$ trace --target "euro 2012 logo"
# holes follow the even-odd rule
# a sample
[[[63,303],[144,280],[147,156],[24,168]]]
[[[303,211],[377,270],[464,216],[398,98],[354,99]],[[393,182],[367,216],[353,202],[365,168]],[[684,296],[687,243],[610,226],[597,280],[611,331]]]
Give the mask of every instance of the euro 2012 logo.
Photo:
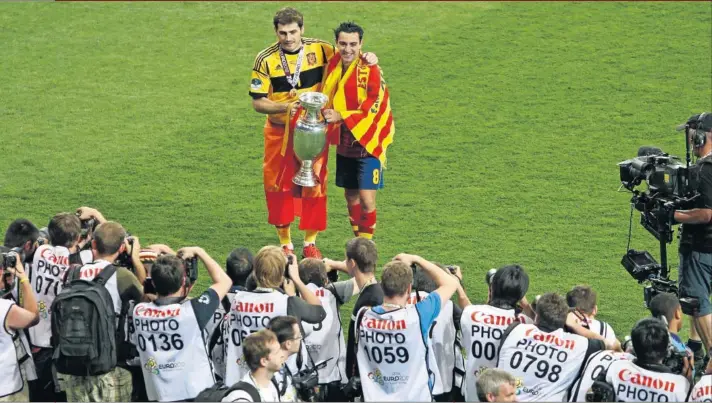
[[[40,301],[38,305],[39,313],[41,318],[43,319],[47,319],[48,315],[47,307],[44,301]]]
[[[372,372],[368,373],[368,378],[381,385],[384,385],[384,381],[382,373],[379,369],[376,369]]]
[[[147,362],[144,366],[144,367],[155,375],[159,375],[159,371],[157,362],[154,357],[149,357],[148,361]]]
[[[516,378],[516,382],[515,387],[516,391],[516,395],[520,395],[522,392],[523,387],[523,383],[522,379],[518,378]]]
[[[240,366],[245,366],[247,365],[245,356],[243,353],[236,361],[237,365]]]
[[[475,378],[477,378],[480,376],[489,369],[489,368],[485,366],[481,366],[480,368],[475,370],[474,373]]]

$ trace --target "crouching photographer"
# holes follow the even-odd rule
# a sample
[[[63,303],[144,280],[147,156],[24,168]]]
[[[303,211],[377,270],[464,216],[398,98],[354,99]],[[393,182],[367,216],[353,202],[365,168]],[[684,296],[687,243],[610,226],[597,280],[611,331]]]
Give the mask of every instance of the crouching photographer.
[[[201,391],[214,385],[215,380],[202,336],[202,331],[211,319],[221,300],[225,296],[233,283],[217,262],[200,247],[187,247],[178,250],[178,256],[165,255],[157,258],[151,269],[151,279],[158,297],[155,301],[138,304],[133,311],[134,341],[138,348],[149,401],[172,401],[194,399]],[[196,256],[203,262],[213,282],[212,286],[198,297],[193,299],[186,299],[197,277]]]
[[[684,376],[672,373],[669,367],[663,364],[668,352],[669,340],[668,330],[661,320],[654,318],[646,318],[641,320],[636,324],[631,333],[631,338],[636,357],[636,360],[618,360],[611,363],[607,370],[601,372],[585,400],[599,402],[604,401],[610,402],[617,401],[627,402],[638,401],[644,402],[671,401],[686,401],[690,387],[688,379]]]
[[[695,208],[688,210],[679,210],[674,212],[674,221],[682,224],[679,249],[679,297],[696,299],[699,303],[699,308],[692,310],[683,308],[685,314],[694,315],[694,324],[709,354],[712,347],[712,305],[709,298],[712,293],[712,157],[712,113],[703,113],[689,118],[687,122],[679,126],[677,130],[685,130],[688,142],[693,149],[694,155],[699,158],[696,163],[697,169],[692,171],[691,182],[696,185],[696,189],[699,194]]]

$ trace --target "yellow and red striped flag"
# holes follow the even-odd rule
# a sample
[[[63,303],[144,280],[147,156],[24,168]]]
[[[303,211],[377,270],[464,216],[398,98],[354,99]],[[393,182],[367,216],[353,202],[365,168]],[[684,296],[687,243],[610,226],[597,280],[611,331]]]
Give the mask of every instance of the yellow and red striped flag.
[[[344,119],[342,123],[349,129],[357,141],[365,148],[368,153],[377,158],[385,165],[387,148],[393,141],[395,129],[390,103],[389,91],[383,78],[380,69],[377,65],[369,66],[360,58],[352,63],[344,74],[340,54],[336,53],[330,60],[323,81],[322,92],[329,97],[329,102],[326,108],[332,108],[340,113]],[[329,136],[332,143],[338,143],[339,125],[331,125]]]

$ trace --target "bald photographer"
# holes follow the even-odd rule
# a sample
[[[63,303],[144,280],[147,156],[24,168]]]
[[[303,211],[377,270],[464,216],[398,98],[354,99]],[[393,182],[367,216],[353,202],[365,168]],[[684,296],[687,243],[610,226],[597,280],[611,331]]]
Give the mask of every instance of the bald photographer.
[[[709,354],[712,344],[712,306],[709,299],[712,292],[712,113],[702,113],[690,117],[687,122],[677,127],[679,131],[685,130],[687,139],[697,159],[696,168],[691,182],[695,184],[699,195],[694,209],[674,211],[674,222],[682,223],[679,248],[679,298],[697,299],[699,306],[695,310],[683,305],[684,314],[694,315],[694,324]]]

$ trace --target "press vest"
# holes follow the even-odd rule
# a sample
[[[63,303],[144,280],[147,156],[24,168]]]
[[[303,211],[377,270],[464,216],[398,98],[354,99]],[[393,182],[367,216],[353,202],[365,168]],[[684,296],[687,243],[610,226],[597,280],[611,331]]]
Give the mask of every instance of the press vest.
[[[136,334],[137,347],[141,360],[148,398],[155,401],[171,401],[193,399],[203,390],[214,385],[215,381],[202,335],[190,299],[183,302],[165,305],[158,305],[154,303],[140,303],[133,309],[133,321]]]
[[[612,363],[609,367],[606,376],[606,382],[612,384],[616,393],[617,401],[626,402],[640,401],[661,402],[684,402],[687,398],[690,386],[685,376],[668,373],[656,372],[641,368],[630,361],[621,360]]]
[[[688,401],[693,402],[712,402],[712,375],[703,375],[697,383],[692,389],[690,393]]]
[[[246,364],[242,348],[242,341],[249,335],[267,327],[272,317],[286,315],[288,296],[277,291],[270,292],[239,292],[234,298],[229,315],[226,338],[227,342],[227,354],[225,380],[225,384],[231,385],[239,381],[249,370]]]
[[[69,266],[69,259],[70,251],[65,247],[61,246],[41,245],[36,251],[34,257],[32,267],[30,274],[30,284],[35,293],[37,299],[39,311],[39,323],[33,327],[29,328],[30,340],[33,346],[48,348],[51,347],[50,341],[51,333],[51,312],[50,308],[55,298],[62,289],[62,285],[65,278],[65,273]]]
[[[627,353],[622,353],[606,350],[591,354],[585,365],[583,374],[575,382],[571,391],[571,396],[569,401],[574,402],[586,402],[586,394],[598,377],[607,370],[611,363],[620,360],[632,360],[636,358],[632,355]]]
[[[331,290],[320,287],[310,283],[306,286],[319,298],[326,313],[325,319],[319,324],[302,323],[304,328],[313,328],[312,332],[304,339],[304,344],[314,363],[318,364],[327,360],[324,368],[319,370],[319,383],[322,384],[339,381],[345,384],[348,380],[345,373],[346,350],[337,301]]]
[[[226,356],[225,341],[226,340],[225,333],[228,323],[228,315],[221,301],[211,320],[204,330],[204,336],[210,359],[213,365],[213,369],[216,375],[223,379],[225,378],[226,365],[225,360]],[[234,300],[236,293],[228,292],[226,295],[231,305]],[[210,348],[211,339],[215,339],[215,344],[211,350]]]
[[[23,381],[17,357],[15,345],[15,339],[19,337],[16,331],[7,328],[6,325],[7,316],[11,307],[16,304],[12,301],[4,299],[0,299],[0,393],[0,398],[17,393],[23,388]]]
[[[357,359],[364,397],[364,401],[431,401],[432,397],[429,385],[428,350],[422,334],[419,315],[415,305],[380,314],[367,307],[362,308],[357,317],[363,315],[357,330]]]
[[[455,365],[455,351],[456,331],[453,319],[453,302],[447,301],[444,307],[441,308],[440,312],[432,326],[429,333],[428,344],[428,348],[432,352],[429,356],[431,369],[434,373],[433,389],[432,394],[437,395],[448,393],[452,390],[453,382],[453,369]],[[411,305],[416,304],[419,300],[413,291],[407,303]],[[427,297],[429,293],[423,291],[419,291],[420,301]]]
[[[497,352],[499,348],[502,335],[509,325],[516,321],[523,323],[530,321],[525,315],[517,315],[514,309],[503,309],[488,305],[471,305],[464,308],[461,318],[462,344],[466,364],[463,395],[467,401],[478,401],[476,386],[476,380],[484,370],[496,367],[497,361]]]
[[[589,340],[581,336],[564,332],[561,328],[547,333],[530,324],[523,324],[515,327],[503,342],[501,346],[497,368],[503,369],[517,378],[517,401],[563,401],[567,396],[570,388],[578,376],[583,364],[589,344]]]

